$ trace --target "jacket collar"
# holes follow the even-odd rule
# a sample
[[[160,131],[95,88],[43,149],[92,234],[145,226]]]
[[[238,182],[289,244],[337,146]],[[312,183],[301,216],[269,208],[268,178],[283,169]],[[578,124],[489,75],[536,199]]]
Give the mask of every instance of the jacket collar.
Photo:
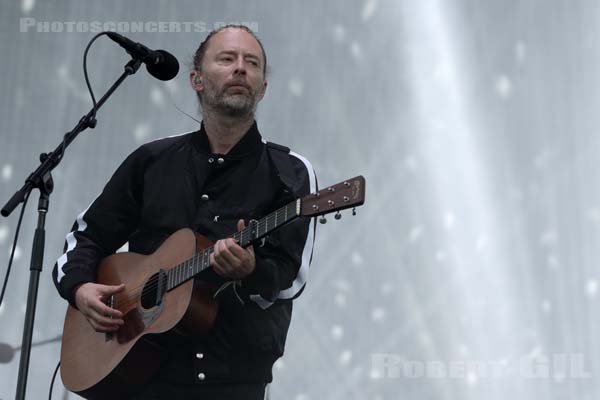
[[[218,155],[230,159],[240,159],[257,152],[261,149],[262,143],[262,138],[258,130],[256,120],[242,137],[226,155]],[[200,130],[193,134],[192,137],[193,142],[198,151],[208,155],[213,154],[211,150],[207,134],[205,128],[203,121]]]

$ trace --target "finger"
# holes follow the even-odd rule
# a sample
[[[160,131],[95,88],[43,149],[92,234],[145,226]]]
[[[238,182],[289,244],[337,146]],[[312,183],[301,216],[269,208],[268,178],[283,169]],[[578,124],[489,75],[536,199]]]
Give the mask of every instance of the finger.
[[[223,260],[223,252],[227,250],[226,249],[225,240],[223,239],[224,240],[219,240],[215,245],[214,260],[218,262],[222,262]]]
[[[112,319],[102,315],[92,310],[92,314],[90,316],[95,322],[98,326],[101,326],[107,328],[117,328],[125,323],[122,319]]]
[[[99,285],[99,289],[102,293],[103,294],[108,296],[116,294],[124,290],[125,289],[125,285],[123,284],[119,284],[121,285]]]
[[[106,313],[93,308],[89,308],[87,314],[92,317],[98,322],[99,322],[103,319],[104,319],[112,321],[116,321],[120,323],[124,323],[122,317],[118,316],[115,315],[114,311],[116,311],[120,314],[122,314],[116,310],[110,309],[109,307],[108,311],[112,311],[114,312],[108,313]]]
[[[93,301],[88,304],[89,308],[99,314],[104,315],[115,318],[122,318],[123,316],[122,312],[116,309],[110,307],[98,300],[97,301]]]
[[[241,264],[241,260],[233,254],[232,250],[236,247],[241,250],[242,250],[232,239],[228,239],[222,246],[219,256],[216,257],[216,260],[223,264],[227,264],[233,267],[237,267]]]
[[[213,268],[217,273],[221,274],[225,272],[224,268],[219,262],[215,256],[214,252],[210,257],[210,264]]]
[[[240,231],[244,229],[245,229],[246,225],[245,226],[245,221],[242,219],[240,219],[237,224],[237,230]]]
[[[213,267],[214,272],[221,276],[224,276],[227,272],[223,266],[218,263],[219,262],[214,261],[212,264],[212,269]]]
[[[219,256],[218,255],[220,251],[220,245],[222,241],[223,240],[218,240],[213,247],[213,249],[214,249],[212,254],[213,258],[217,256]]]
[[[94,330],[98,332],[111,332],[115,331],[119,329],[119,325],[107,325],[100,323],[94,319],[95,318],[91,316],[87,316],[86,318]]]
[[[243,263],[244,261],[249,259],[249,253],[250,252],[238,245],[234,245],[229,248],[230,253],[239,260]]]
[[[96,332],[103,333],[108,333],[116,331],[120,328],[118,327],[110,327],[98,324],[94,322],[90,322],[90,323]]]

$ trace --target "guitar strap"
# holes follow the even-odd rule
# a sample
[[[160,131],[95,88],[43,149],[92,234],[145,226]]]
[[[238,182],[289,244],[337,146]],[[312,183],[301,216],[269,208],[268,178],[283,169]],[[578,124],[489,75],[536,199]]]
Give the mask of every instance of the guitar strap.
[[[290,157],[290,148],[271,142],[267,142],[267,152],[277,172],[278,177],[283,184],[295,197],[299,197],[299,189],[300,191],[299,183],[294,170]]]

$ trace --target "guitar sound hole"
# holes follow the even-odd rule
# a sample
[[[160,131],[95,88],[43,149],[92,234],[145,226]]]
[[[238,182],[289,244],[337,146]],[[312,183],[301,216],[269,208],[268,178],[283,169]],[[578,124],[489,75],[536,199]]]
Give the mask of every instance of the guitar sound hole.
[[[163,289],[159,283],[161,280],[161,271],[151,276],[148,280],[144,286],[141,297],[141,304],[144,309],[149,309],[154,307],[160,303],[162,297]]]

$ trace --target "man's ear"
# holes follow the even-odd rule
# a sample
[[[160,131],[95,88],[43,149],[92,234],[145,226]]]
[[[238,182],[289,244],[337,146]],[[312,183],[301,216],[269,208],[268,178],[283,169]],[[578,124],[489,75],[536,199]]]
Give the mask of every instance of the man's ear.
[[[262,99],[263,98],[265,94],[267,89],[268,83],[266,80],[264,80],[262,90],[261,88],[260,99]]]
[[[202,77],[198,71],[191,71],[190,74],[190,83],[192,87],[195,91],[202,91],[204,88],[202,80]]]

